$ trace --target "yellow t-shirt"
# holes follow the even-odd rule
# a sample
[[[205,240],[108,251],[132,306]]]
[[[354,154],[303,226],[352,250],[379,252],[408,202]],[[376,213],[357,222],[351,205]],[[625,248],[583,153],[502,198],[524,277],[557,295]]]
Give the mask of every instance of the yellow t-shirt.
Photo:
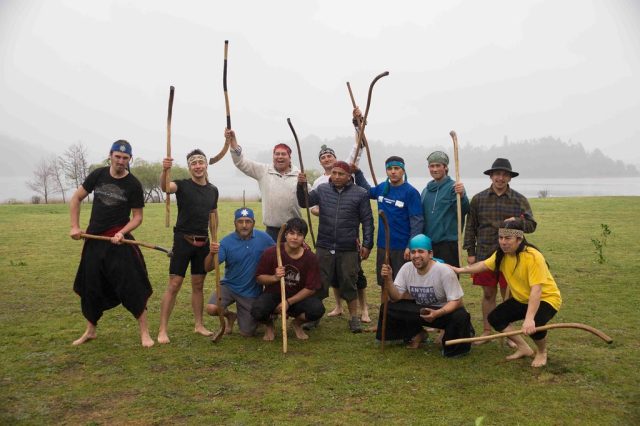
[[[557,285],[549,271],[543,255],[537,250],[531,247],[526,247],[518,256],[518,260],[516,265],[516,256],[505,254],[500,265],[500,270],[503,274],[509,286],[512,295],[518,302],[527,304],[529,300],[532,285],[541,285],[541,300],[550,304],[554,309],[559,310],[562,303],[561,296]],[[492,256],[483,262],[490,270],[495,271],[496,252]]]

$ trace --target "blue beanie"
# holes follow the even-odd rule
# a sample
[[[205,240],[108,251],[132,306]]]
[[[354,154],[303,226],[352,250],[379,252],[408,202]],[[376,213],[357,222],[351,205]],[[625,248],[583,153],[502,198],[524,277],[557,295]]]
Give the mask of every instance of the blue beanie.
[[[252,209],[244,207],[236,210],[234,214],[234,221],[240,218],[249,218],[255,221],[254,217],[254,213]]]
[[[409,245],[410,250],[421,249],[432,251],[432,244],[431,239],[427,236],[423,234],[418,234],[410,240]]]

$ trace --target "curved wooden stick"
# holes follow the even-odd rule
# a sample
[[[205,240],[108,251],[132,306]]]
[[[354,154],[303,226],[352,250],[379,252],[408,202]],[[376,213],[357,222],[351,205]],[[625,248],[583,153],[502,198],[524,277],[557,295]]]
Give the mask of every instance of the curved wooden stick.
[[[281,276],[280,280],[281,304],[281,316],[283,352],[283,353],[287,353],[287,325],[286,318],[287,314],[285,305],[287,304],[286,299],[286,293],[285,278]],[[278,267],[283,267],[282,261],[281,250],[280,246],[283,239],[286,224],[282,224],[277,237],[276,246],[277,263]]]
[[[579,323],[558,323],[554,324],[550,324],[538,327],[536,327],[536,332],[541,331],[558,328],[569,328],[580,329],[592,333],[609,344],[613,343],[613,339],[600,330],[585,324]],[[470,343],[478,341],[485,341],[522,334],[525,332],[521,329],[508,332],[501,333],[485,336],[450,340],[445,342],[445,346],[463,343]]]
[[[386,334],[386,328],[388,307],[388,303],[389,297],[387,288],[385,283],[382,290],[383,312],[382,321],[381,328],[382,326],[381,337],[381,352],[385,351],[384,350],[384,346]],[[389,228],[388,221],[384,212],[385,211],[379,211],[379,215],[383,223],[385,234],[385,258],[384,260],[385,264],[390,265],[390,258],[389,254],[390,246],[390,241]]]
[[[457,237],[458,255],[459,267],[462,267],[463,250],[462,247],[462,222],[461,199],[461,195],[456,192],[457,212]],[[456,132],[453,130],[449,133],[453,141],[454,149],[454,158],[456,170],[456,182],[460,181],[459,163],[458,150],[458,141]]]
[[[167,127],[167,133],[166,152],[167,158],[171,158],[171,131],[172,111],[174,96],[174,86],[170,86],[170,93],[168,106]],[[165,211],[166,211],[165,218],[165,227],[170,227],[170,184],[171,180],[170,173],[170,168],[166,173],[166,179],[165,186],[166,190]]]
[[[314,250],[316,247],[316,242],[313,228],[311,220],[311,216],[309,207],[308,196],[308,185],[304,185],[304,191],[306,211],[307,211],[308,225],[312,239]],[[290,118],[287,118],[287,122],[293,134],[296,143],[300,164],[300,168],[302,173],[304,173],[304,169],[302,157],[300,144],[297,135],[293,126],[291,122]]]
[[[375,186],[377,186],[377,181],[374,170],[373,166],[372,161],[369,145],[365,135],[362,135],[362,140],[364,144],[366,150],[368,162],[373,181]],[[349,81],[347,85],[352,105],[354,109],[357,107],[353,94]],[[363,119],[361,117],[358,123],[358,127],[360,127],[360,123]],[[354,164],[357,159],[357,157],[354,158]]]
[[[211,335],[210,340],[216,344],[222,337],[226,328],[226,321],[224,315],[225,308],[222,305],[222,300],[220,278],[219,254],[214,252],[213,257],[215,279],[216,295],[217,299],[216,303],[221,326],[218,331]],[[217,237],[217,222],[215,212],[210,212],[209,217],[209,226],[212,242],[218,242]]]
[[[223,86],[225,102],[226,112],[226,128],[231,130],[230,109],[229,100],[227,88],[227,64],[228,44],[228,40],[225,40],[224,55],[223,78]],[[225,140],[224,146],[220,152],[214,157],[210,158],[209,163],[211,165],[217,162],[223,158],[229,148],[229,143]]]
[[[121,243],[132,245],[140,246],[160,251],[167,254],[168,257],[172,257],[173,253],[172,251],[162,247],[149,243],[134,240],[122,239]],[[81,232],[80,236],[85,239],[89,239],[105,241],[111,241],[111,237],[82,233]]]
[[[383,77],[389,75],[389,71],[385,71],[374,78],[370,85],[364,117],[360,123],[359,130],[359,136],[355,154],[354,159],[358,157],[360,146],[361,146],[364,134],[364,130],[366,125],[371,102],[372,94],[373,87],[378,80]]]

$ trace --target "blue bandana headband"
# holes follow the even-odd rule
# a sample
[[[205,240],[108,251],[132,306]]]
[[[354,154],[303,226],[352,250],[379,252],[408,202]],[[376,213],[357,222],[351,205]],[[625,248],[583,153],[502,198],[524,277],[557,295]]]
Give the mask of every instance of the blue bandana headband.
[[[404,178],[405,178],[405,182],[408,182],[408,177],[406,173],[405,166],[406,165],[402,162],[398,161],[393,160],[395,161],[390,161],[386,163],[385,164],[385,169],[387,169],[393,166],[397,166],[401,168],[402,168],[405,173]],[[385,186],[383,189],[383,195],[387,195],[389,193],[390,189],[390,184],[388,176],[385,182]]]
[[[431,239],[427,236],[423,234],[418,234],[411,239],[409,243],[409,250],[419,249],[423,249],[428,251],[432,251],[432,244]]]
[[[387,168],[387,169],[393,166],[397,166],[405,170],[405,164],[401,162],[397,161],[390,161],[385,164],[385,168]]]
[[[129,154],[127,155],[132,156],[132,149],[130,144],[126,144],[121,142],[122,141],[117,141],[115,142],[114,142],[111,148],[111,152],[119,152]]]
[[[255,221],[254,217],[254,213],[252,209],[244,207],[236,210],[234,216],[234,221],[240,218],[247,218],[251,219]]]

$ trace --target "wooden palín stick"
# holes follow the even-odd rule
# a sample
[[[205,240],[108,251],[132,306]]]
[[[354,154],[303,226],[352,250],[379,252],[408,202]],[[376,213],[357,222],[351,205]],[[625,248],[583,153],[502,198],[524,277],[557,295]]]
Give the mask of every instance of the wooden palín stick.
[[[558,328],[569,328],[580,329],[591,333],[597,336],[609,344],[613,343],[613,339],[600,330],[585,324],[577,323],[558,323],[554,324],[549,324],[542,326],[536,328],[536,332]],[[444,343],[447,346],[464,343],[470,343],[478,341],[486,341],[506,337],[522,334],[525,332],[521,329],[512,331],[494,334],[492,335],[466,338],[450,340]]]
[[[160,251],[167,254],[168,258],[172,256],[172,251],[162,247],[149,243],[134,240],[122,239],[121,243],[132,245],[140,246]],[[82,233],[81,232],[80,236],[85,239],[89,239],[105,241],[111,241],[111,237]]]
[[[174,86],[170,86],[170,93],[168,106],[167,127],[167,131],[166,152],[167,158],[171,158],[171,128],[172,112],[174,96]],[[165,227],[170,227],[170,184],[171,180],[170,173],[170,168],[166,173],[166,180],[165,185],[166,191],[165,212],[166,210],[165,219]]]
[[[461,195],[456,192],[457,210],[457,239],[458,253],[459,267],[462,267],[463,250],[462,247],[462,222],[461,199]],[[456,170],[456,182],[460,181],[460,171],[458,151],[458,141],[456,132],[453,130],[449,133],[453,141],[454,151],[454,158]]]
[[[306,208],[308,221],[308,225],[312,239],[314,250],[316,247],[316,242],[313,228],[311,220],[311,216],[309,207],[308,194],[308,185],[305,183],[304,188],[305,204]],[[291,122],[290,118],[287,118],[287,122],[293,134],[296,143],[300,164],[300,168],[302,173],[304,173],[304,169],[302,157],[300,144],[297,135],[293,126]]]
[[[226,128],[231,130],[230,109],[229,100],[227,88],[227,64],[228,44],[228,40],[225,40],[224,55],[223,78],[223,86],[225,102],[226,112]],[[211,165],[217,162],[223,158],[229,148],[229,143],[225,140],[224,146],[220,152],[214,157],[210,158],[209,163]]]
[[[287,331],[286,310],[287,310],[285,278],[281,276],[280,280],[281,302],[281,315],[282,335],[283,353],[287,354]],[[277,237],[276,246],[277,263],[278,267],[282,267],[281,243],[283,239],[286,224],[282,224]]]
[[[374,171],[369,145],[365,135],[362,135],[362,140],[364,144],[366,150],[368,162],[373,181],[375,186],[377,186],[377,180]],[[357,105],[356,104],[352,90],[349,82],[346,82],[353,108],[355,109]],[[361,117],[358,123],[358,127],[360,127],[360,121],[362,121]],[[354,164],[357,158],[358,157],[354,158]],[[358,152],[356,149],[356,153]]]
[[[382,318],[381,345],[381,352],[383,352],[384,348],[386,333],[386,328],[389,296],[387,287],[385,282],[382,290],[383,314]],[[390,238],[388,221],[384,211],[379,210],[379,215],[383,223],[385,234],[385,256],[384,263],[390,266],[390,257],[389,253],[390,247]]]
[[[222,301],[220,279],[219,254],[214,252],[213,256],[216,293],[217,301],[216,301],[219,319],[220,319],[221,327],[218,331],[211,335],[210,340],[216,344],[223,336],[226,326],[226,321],[224,315],[225,308],[222,305]],[[217,242],[217,222],[215,213],[212,211],[209,215],[209,226],[212,242]]]
[[[385,71],[374,78],[370,85],[364,117],[360,123],[359,130],[358,141],[354,158],[354,162],[358,156],[360,148],[364,135],[364,131],[366,124],[371,102],[372,94],[373,87],[378,80],[383,77],[389,75],[389,71]],[[373,174],[373,167],[371,170]]]

